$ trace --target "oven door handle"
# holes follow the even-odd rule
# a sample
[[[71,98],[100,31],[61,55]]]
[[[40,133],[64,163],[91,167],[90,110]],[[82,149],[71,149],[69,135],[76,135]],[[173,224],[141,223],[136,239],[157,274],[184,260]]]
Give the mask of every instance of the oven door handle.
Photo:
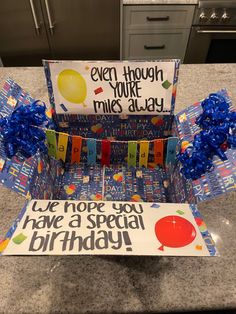
[[[232,33],[230,34],[236,33],[236,30],[226,30],[220,29],[222,30],[218,29],[220,30],[197,30],[197,33],[202,34],[207,34],[222,33],[228,34]]]

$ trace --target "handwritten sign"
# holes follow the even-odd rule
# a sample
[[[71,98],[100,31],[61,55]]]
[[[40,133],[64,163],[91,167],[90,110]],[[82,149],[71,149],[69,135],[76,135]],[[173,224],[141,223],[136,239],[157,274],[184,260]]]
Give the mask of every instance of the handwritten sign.
[[[199,216],[195,219],[189,204],[168,204],[146,203],[111,202],[73,201],[31,200],[23,216],[11,238],[4,241],[10,242],[2,254],[7,255],[53,255],[98,254],[121,255],[171,255],[202,256],[214,255],[214,245],[209,235],[207,243],[199,229]]]
[[[49,92],[53,94],[56,112],[66,114],[118,114],[141,115],[146,114],[150,115],[163,114],[170,114],[174,106],[176,89],[177,75],[177,67],[178,61],[129,62],[111,62],[59,61],[43,61],[48,65],[50,72],[48,79]]]

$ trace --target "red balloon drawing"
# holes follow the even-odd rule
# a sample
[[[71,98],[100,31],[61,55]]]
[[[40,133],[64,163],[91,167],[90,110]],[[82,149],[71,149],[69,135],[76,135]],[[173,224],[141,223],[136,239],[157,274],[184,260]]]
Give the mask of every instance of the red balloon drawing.
[[[155,227],[155,233],[158,240],[162,245],[158,249],[163,251],[165,246],[172,248],[178,248],[183,247],[193,242],[196,236],[196,230],[194,226],[187,219],[177,216],[172,215],[164,217],[156,222]]]

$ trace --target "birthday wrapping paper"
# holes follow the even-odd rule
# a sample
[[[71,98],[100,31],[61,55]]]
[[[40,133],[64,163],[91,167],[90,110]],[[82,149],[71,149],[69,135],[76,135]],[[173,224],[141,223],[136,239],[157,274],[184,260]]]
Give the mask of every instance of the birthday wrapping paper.
[[[130,168],[123,163],[122,169],[117,169],[116,161],[104,170],[97,163],[97,166],[90,166],[83,163],[72,165],[68,162],[65,166],[58,160],[39,154],[26,160],[13,157],[12,161],[7,159],[2,145],[0,145],[1,155],[1,164],[0,179],[2,184],[25,196],[27,195],[36,198],[63,198],[68,197],[72,199],[77,199],[82,196],[80,191],[83,184],[87,186],[87,194],[88,199],[126,200],[159,201],[163,202],[167,201],[172,202],[193,202],[205,200],[235,189],[236,155],[235,150],[228,150],[226,153],[228,157],[227,161],[223,162],[216,157],[214,158],[215,170],[207,174],[200,179],[194,181],[185,179],[180,172],[180,162],[173,165],[168,173],[163,167],[147,168],[141,168],[141,176],[138,177],[138,163],[136,168]],[[14,98],[18,105],[25,103],[27,104],[33,100],[15,81],[8,80],[0,94],[1,114],[4,117],[14,110],[13,106],[8,104],[9,99]],[[193,134],[185,127],[192,124],[195,118],[201,110],[199,102],[175,116],[177,128],[172,130],[174,135],[179,134],[181,139],[185,136],[186,140],[190,141]],[[114,160],[123,160],[118,156],[123,156],[121,153],[120,145],[116,144],[113,149],[121,154],[114,154]],[[94,180],[90,173],[94,173],[93,174],[99,184],[94,184]],[[86,160],[86,152],[82,152],[82,159]],[[89,118],[85,116],[87,128]],[[127,147],[123,144],[123,150],[127,152]],[[192,120],[188,117],[191,110]],[[149,195],[146,194],[146,190],[150,190]],[[221,92],[226,96],[226,90]],[[146,117],[141,117],[149,123]],[[150,152],[149,159],[153,160]],[[37,186],[42,186],[42,189],[38,189]],[[166,129],[170,129],[169,123]],[[87,176],[87,182],[83,182]],[[84,129],[83,122],[81,129]],[[111,187],[108,187],[108,181]],[[92,184],[92,188],[88,188]]]

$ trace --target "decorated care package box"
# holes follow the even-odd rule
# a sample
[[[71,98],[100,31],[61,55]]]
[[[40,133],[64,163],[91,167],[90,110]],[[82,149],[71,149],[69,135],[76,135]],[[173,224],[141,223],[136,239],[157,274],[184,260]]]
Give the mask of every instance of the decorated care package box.
[[[37,151],[33,156],[27,158],[18,152],[11,158],[7,158],[4,140],[0,141],[0,179],[2,184],[26,198],[26,204],[0,244],[0,251],[2,255],[102,254],[212,256],[217,254],[214,243],[197,208],[197,203],[236,189],[236,150],[228,149],[226,153],[228,159],[224,161],[215,156],[213,160],[214,169],[195,180],[186,179],[181,171],[181,165],[176,156],[179,150],[190,144],[199,130],[194,120],[202,113],[201,102],[197,102],[179,113],[174,114],[179,65],[179,60],[167,60],[147,62],[43,61],[49,94],[49,103],[46,115],[48,122],[47,126],[40,127],[45,134],[48,151]],[[35,100],[14,81],[8,78],[0,94],[0,113],[2,118],[10,117],[20,106],[30,106]],[[232,106],[226,90],[222,90],[217,92]]]

